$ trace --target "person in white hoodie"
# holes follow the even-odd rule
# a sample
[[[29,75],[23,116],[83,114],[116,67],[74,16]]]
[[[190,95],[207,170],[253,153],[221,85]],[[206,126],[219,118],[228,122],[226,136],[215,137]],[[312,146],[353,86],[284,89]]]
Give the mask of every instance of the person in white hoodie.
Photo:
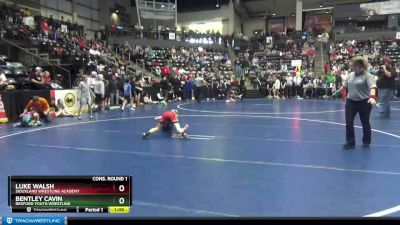
[[[90,87],[93,91],[95,80],[96,82],[97,76],[98,75],[96,71],[92,71],[90,75],[90,77],[88,77],[88,82],[90,86]]]
[[[274,98],[275,98],[279,99],[280,97],[281,82],[279,78],[276,78],[275,82],[273,86],[273,92]]]
[[[79,105],[78,116],[79,114],[78,119],[81,120],[82,116],[82,108],[87,105],[89,109],[90,115],[90,119],[92,119],[93,118],[92,113],[92,96],[89,82],[88,77],[87,75],[83,75],[82,80],[79,84],[78,91],[78,99],[80,106]]]
[[[102,74],[99,74],[94,82],[94,86],[95,102],[97,109],[99,109],[102,111],[104,111],[104,104],[105,90],[104,79]]]

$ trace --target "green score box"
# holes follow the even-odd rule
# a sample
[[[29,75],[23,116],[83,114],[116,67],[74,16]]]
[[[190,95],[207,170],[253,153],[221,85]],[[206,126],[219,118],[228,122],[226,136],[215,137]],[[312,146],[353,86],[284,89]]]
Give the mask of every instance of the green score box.
[[[99,206],[97,207],[106,206],[131,206],[130,198],[129,194],[121,195],[57,195],[20,195],[15,194],[11,196],[11,206],[18,206],[16,207],[25,206],[44,206],[49,207],[66,206],[70,207],[85,206]]]

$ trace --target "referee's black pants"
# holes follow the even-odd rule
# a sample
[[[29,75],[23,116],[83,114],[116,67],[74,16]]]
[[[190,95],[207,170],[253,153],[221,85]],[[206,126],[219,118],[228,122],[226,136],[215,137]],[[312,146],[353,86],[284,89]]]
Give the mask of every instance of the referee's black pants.
[[[347,144],[355,145],[355,139],[354,122],[356,114],[358,113],[360,118],[363,130],[363,139],[362,137],[363,144],[369,145],[371,142],[371,127],[369,119],[370,119],[370,115],[372,106],[369,102],[368,104],[368,99],[358,101],[354,101],[349,99],[347,99],[345,107],[346,132],[346,140]]]
[[[203,87],[202,86],[198,87],[196,86],[194,89],[194,96],[197,102],[200,102],[202,97],[202,91]]]

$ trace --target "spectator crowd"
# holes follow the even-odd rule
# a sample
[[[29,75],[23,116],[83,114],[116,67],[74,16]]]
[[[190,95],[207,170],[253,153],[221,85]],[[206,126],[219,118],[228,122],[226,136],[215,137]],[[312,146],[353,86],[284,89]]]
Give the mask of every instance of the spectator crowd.
[[[400,67],[400,50],[396,41],[359,41],[353,40],[338,42],[329,42],[329,35],[325,34],[322,48],[316,39],[300,39],[296,33],[286,36],[273,35],[273,41],[267,41],[265,35],[256,36],[250,40],[251,46],[246,50],[236,49],[234,56],[226,49],[175,47],[167,48],[115,43],[111,44],[107,42],[108,36],[120,35],[117,26],[106,27],[96,32],[92,39],[87,38],[84,27],[63,18],[58,19],[33,16],[28,9],[16,9],[3,5],[0,9],[1,33],[3,37],[28,41],[30,43],[38,42],[43,48],[48,48],[52,54],[62,59],[68,58],[78,69],[71,78],[72,88],[80,89],[88,86],[91,100],[90,105],[94,110],[103,111],[118,105],[123,111],[127,107],[134,110],[142,104],[153,103],[164,103],[178,101],[226,99],[232,92],[236,95],[244,94],[248,88],[261,91],[263,96],[280,99],[289,98],[327,98],[341,88],[351,69],[351,59],[359,54],[369,60],[368,72],[375,75],[377,80],[385,73],[394,73],[395,85],[381,84],[381,89],[390,89],[387,95],[395,95],[399,88],[397,75]],[[0,89],[11,90],[20,87],[37,90],[60,89],[65,87],[65,78],[60,74],[53,74],[45,68],[35,67],[30,70],[24,69],[22,65],[17,65],[7,61],[7,57],[0,57],[0,66],[4,65],[0,78]],[[206,44],[223,42],[225,46],[239,46],[234,44],[237,39],[246,40],[242,35],[223,36],[218,33],[211,32],[203,34],[190,31],[182,34],[180,38],[189,42]],[[318,74],[314,72],[316,54],[326,49],[329,51],[329,60],[324,66],[324,73]],[[18,85],[8,75],[25,72],[28,76],[23,80],[29,85]],[[166,29],[158,32],[164,40],[168,32],[173,30]],[[68,111],[58,115],[69,115]]]

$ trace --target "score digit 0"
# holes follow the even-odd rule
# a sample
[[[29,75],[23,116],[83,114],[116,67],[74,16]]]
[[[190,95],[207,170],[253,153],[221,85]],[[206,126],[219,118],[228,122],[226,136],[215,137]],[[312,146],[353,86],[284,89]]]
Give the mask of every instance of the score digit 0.
[[[122,192],[126,191],[125,190],[125,186],[124,185],[120,185],[119,187],[119,191]]]
[[[120,198],[119,199],[119,204],[122,205],[125,203],[125,199],[122,197]]]

